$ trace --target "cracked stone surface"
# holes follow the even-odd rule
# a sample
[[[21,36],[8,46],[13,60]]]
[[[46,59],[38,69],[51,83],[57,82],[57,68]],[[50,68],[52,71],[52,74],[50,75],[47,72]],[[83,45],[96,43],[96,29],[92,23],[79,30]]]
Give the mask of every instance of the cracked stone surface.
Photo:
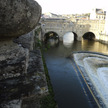
[[[16,105],[19,108],[40,108],[40,98],[48,94],[48,89],[45,75],[42,61],[41,54],[39,49],[36,50],[31,52],[30,53],[29,65],[27,69],[27,74],[23,75],[25,76],[21,76],[14,78],[12,78],[0,81],[0,108],[15,108]]]

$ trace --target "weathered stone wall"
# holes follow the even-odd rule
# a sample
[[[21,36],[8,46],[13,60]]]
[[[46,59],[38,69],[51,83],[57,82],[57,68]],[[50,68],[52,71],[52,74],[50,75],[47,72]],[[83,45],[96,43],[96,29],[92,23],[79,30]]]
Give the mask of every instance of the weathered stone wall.
[[[0,44],[3,43],[3,45],[4,46],[0,47],[0,80],[6,79],[8,78],[17,77],[26,73],[27,73],[27,65],[29,53],[28,49],[24,49],[24,48],[12,42],[14,41],[11,40],[7,42],[4,41],[0,42]]]
[[[33,50],[34,38],[34,30],[32,30],[32,31],[26,34],[19,37],[14,40],[14,42],[15,42],[21,46],[30,50]]]
[[[39,26],[34,29],[34,30],[29,33],[25,35],[21,36],[15,40],[14,41],[18,43],[18,47],[22,48],[22,50],[20,49],[18,50],[21,50],[21,54],[22,55],[18,56],[18,59],[16,60],[12,54],[13,62],[8,60],[7,62],[8,62],[11,64],[15,63],[13,70],[15,68],[18,73],[19,73],[21,69],[23,70],[20,72],[24,72],[23,68],[24,70],[25,69],[23,66],[26,64],[26,74],[18,74],[10,72],[10,76],[11,74],[14,75],[9,77],[9,73],[7,76],[7,72],[9,71],[9,67],[6,71],[7,78],[6,79],[1,81],[0,90],[0,98],[1,96],[0,107],[2,108],[7,107],[11,108],[10,107],[14,108],[16,106],[19,108],[31,108],[29,107],[36,108],[40,108],[40,97],[41,99],[44,95],[48,94],[48,90],[45,73],[44,70],[42,59],[42,55],[40,49],[33,46],[35,45],[32,44],[36,44],[36,40],[33,40],[39,38],[38,34],[41,34],[40,26]],[[24,54],[28,56],[26,57],[25,55],[24,58],[27,58],[27,61],[24,61],[23,58],[21,60],[20,56],[22,57],[23,51],[23,50],[25,51],[26,50],[28,52]],[[19,70],[16,69],[15,66],[17,66]],[[16,49],[16,45],[14,42],[15,46],[15,50]],[[17,54],[17,52],[16,52],[13,54]],[[21,66],[23,67],[22,69]],[[11,43],[13,44],[13,42]],[[13,45],[12,46],[13,49]],[[2,63],[1,65],[3,65]],[[22,47],[23,46],[25,47]],[[16,63],[17,62],[17,65]]]
[[[48,89],[42,61],[41,52],[38,48],[34,50],[35,39],[37,38],[35,33],[37,30],[38,26],[36,27],[39,21],[41,14],[41,8],[38,3],[33,0],[1,0],[0,3],[0,108],[16,108],[14,107],[21,108],[40,108],[40,97],[48,93]],[[41,32],[38,33],[41,35]],[[41,40],[40,36],[39,37]]]
[[[18,44],[24,48],[26,48],[30,50],[30,51],[33,50],[34,45],[35,47],[35,42],[37,38],[40,40],[41,40],[41,26],[39,23],[32,31],[19,37],[14,39],[14,42]]]
[[[0,0],[0,80],[6,79],[8,78],[17,77],[26,73],[27,73],[28,60],[29,54],[29,49],[32,49],[33,40],[32,36],[31,38],[30,36],[32,32],[26,35],[26,36],[22,34],[25,34],[29,32],[33,29],[34,29],[37,24],[39,21],[41,14],[41,8],[39,4],[33,0]],[[16,44],[13,41],[14,38],[20,36],[23,35],[21,39],[19,37],[20,42],[25,44],[22,45]],[[29,47],[28,49],[23,47],[21,47],[25,45],[25,47]],[[25,43],[28,39],[29,43]]]

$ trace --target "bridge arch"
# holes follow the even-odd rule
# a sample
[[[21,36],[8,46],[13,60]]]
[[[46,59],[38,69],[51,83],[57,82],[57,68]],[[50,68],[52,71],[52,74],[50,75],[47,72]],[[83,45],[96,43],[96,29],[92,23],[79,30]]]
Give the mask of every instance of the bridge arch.
[[[96,37],[94,33],[92,32],[86,32],[82,37],[83,39],[90,40],[95,40]]]
[[[49,39],[53,38],[54,39],[58,39],[59,41],[59,36],[56,32],[52,31],[48,31],[48,32],[44,34],[44,40],[47,41]]]
[[[78,37],[78,36],[75,32],[71,32],[74,34],[74,41],[77,41]]]
[[[76,33],[72,31],[67,31],[69,32],[65,32],[63,36],[68,33],[72,32],[74,36],[74,41],[77,41],[78,37],[77,33]]]

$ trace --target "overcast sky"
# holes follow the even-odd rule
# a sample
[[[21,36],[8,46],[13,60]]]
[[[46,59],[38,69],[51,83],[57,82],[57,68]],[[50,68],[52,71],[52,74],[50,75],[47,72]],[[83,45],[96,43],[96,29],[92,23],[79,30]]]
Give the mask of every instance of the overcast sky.
[[[50,12],[58,14],[66,14],[81,13],[90,12],[90,10],[92,10],[94,8],[104,8],[106,10],[108,6],[108,0],[36,0],[41,6],[42,7],[42,11],[43,13]]]

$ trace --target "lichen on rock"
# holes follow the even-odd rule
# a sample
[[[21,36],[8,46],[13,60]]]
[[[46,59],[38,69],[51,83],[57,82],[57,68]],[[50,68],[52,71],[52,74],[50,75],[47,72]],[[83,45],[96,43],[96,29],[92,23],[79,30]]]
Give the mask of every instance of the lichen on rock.
[[[41,8],[40,6],[36,1],[32,0],[0,0],[0,38],[12,37],[16,37],[20,36],[29,32],[34,28],[35,28],[35,27],[39,21],[41,14]]]

